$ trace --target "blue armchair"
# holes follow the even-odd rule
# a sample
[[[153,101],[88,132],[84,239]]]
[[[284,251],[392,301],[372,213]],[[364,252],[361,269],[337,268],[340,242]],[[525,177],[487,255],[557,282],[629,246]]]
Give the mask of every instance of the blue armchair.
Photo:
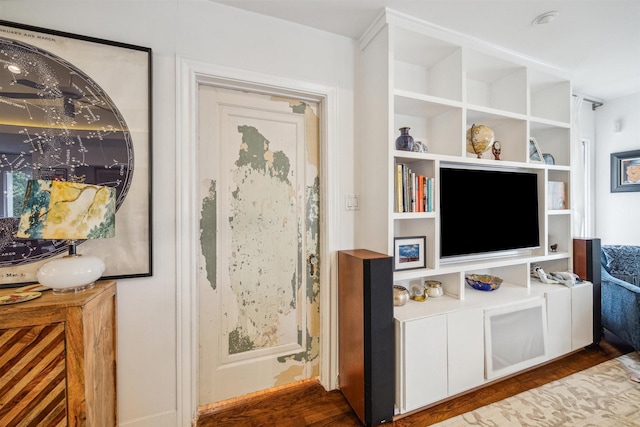
[[[640,350],[640,246],[622,245],[602,245],[601,250],[601,256],[602,326],[630,345],[636,350]]]

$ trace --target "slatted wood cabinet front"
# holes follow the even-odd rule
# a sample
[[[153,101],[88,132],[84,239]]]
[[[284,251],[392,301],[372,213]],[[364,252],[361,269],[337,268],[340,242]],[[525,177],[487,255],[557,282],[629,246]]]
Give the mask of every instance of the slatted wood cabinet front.
[[[14,305],[0,306],[0,426],[12,427],[79,426],[112,427],[117,425],[116,386],[116,281],[101,281],[92,289],[81,293],[57,295],[47,291],[38,299]],[[10,291],[2,290],[1,295]]]

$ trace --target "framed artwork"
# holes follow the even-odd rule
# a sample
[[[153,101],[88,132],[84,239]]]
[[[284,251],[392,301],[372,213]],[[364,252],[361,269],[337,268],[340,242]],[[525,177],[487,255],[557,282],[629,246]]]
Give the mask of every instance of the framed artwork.
[[[531,137],[529,139],[529,161],[532,162],[538,163],[542,163],[544,162],[544,158],[539,146],[535,138]]]
[[[612,153],[611,156],[611,192],[635,192],[640,191],[640,150],[633,150],[631,151]]]
[[[417,236],[415,237],[398,237],[394,239],[394,270],[396,271],[417,269],[426,268],[426,236]]]
[[[110,186],[116,189],[116,235],[112,238],[78,242],[78,253],[99,256],[104,260],[106,268],[103,278],[125,278],[152,275],[151,212],[151,49],[143,47],[8,22],[0,20],[0,184],[4,190],[0,199],[0,288],[35,282],[37,269],[52,257],[62,256],[67,250],[66,241],[18,239],[16,234],[27,182],[32,179],[67,180]]]

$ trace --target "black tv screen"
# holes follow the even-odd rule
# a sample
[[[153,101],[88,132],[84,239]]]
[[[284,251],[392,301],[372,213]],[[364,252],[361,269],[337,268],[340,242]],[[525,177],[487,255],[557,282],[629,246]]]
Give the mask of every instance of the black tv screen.
[[[481,254],[488,254],[539,247],[538,189],[536,173],[497,170],[462,168],[442,166],[440,170],[440,254],[442,258]]]

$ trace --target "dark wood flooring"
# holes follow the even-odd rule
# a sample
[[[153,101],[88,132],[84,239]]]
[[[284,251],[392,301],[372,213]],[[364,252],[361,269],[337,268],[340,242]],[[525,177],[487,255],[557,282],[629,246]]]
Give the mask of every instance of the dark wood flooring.
[[[335,390],[327,392],[318,382],[311,380],[302,383],[225,402],[202,411],[196,427],[221,427],[232,426],[255,427],[352,426],[361,426],[360,422],[339,390]],[[418,427],[427,426],[561,378],[632,351],[633,349],[620,341],[612,334],[606,333],[600,343],[553,362],[517,375],[396,420],[392,423],[386,424],[396,427]]]

